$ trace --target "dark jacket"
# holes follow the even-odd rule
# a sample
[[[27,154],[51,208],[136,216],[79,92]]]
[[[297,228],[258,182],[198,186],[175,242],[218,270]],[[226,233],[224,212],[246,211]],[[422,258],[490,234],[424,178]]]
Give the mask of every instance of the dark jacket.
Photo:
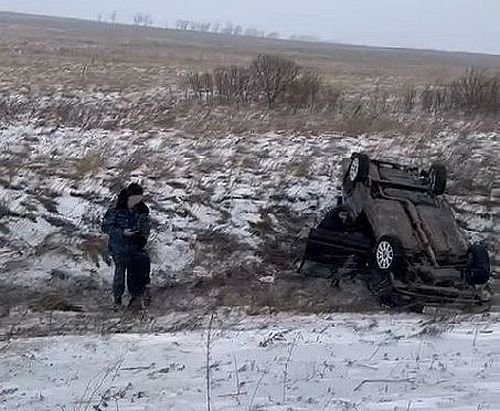
[[[112,256],[116,258],[127,258],[132,253],[142,250],[145,246],[149,237],[151,228],[151,222],[149,214],[149,209],[144,203],[140,203],[132,209],[128,209],[126,202],[119,199],[118,204],[114,207],[110,208],[105,214],[102,225],[103,232],[109,235],[108,247]],[[130,229],[136,233],[132,236],[127,236],[123,234],[125,229]]]

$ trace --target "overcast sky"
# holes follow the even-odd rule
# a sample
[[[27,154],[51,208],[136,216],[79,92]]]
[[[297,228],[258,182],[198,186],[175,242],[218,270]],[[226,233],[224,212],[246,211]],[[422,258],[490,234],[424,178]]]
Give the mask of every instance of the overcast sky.
[[[294,34],[315,35],[327,40],[370,45],[472,51],[500,54],[500,0],[0,0],[0,10],[4,10],[95,19],[98,14],[108,15],[115,9],[121,22],[131,22],[134,14],[139,11],[151,14],[156,25],[163,26],[167,21],[171,27],[178,18],[206,21],[233,22],[246,27],[250,26],[269,31],[277,31],[283,36]]]

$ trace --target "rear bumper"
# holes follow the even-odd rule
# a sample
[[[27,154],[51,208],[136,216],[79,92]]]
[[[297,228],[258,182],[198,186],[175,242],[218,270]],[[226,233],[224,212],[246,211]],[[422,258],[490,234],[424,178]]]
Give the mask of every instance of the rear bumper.
[[[491,295],[485,286],[474,286],[468,285],[464,282],[460,281],[453,285],[433,285],[416,282],[407,283],[397,279],[391,273],[391,283],[395,290],[403,296],[411,298],[416,298],[423,303],[429,303],[469,305],[487,305],[490,301]]]

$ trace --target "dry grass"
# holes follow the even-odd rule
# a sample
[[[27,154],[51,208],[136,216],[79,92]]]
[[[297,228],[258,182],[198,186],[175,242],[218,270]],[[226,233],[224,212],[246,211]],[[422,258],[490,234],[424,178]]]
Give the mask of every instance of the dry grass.
[[[99,268],[101,261],[108,263],[110,258],[106,241],[101,235],[97,237],[89,237],[84,239],[81,243],[80,247],[82,251],[85,258],[91,261]]]
[[[50,292],[41,296],[39,300],[35,304],[33,308],[40,311],[70,311],[77,312],[82,311],[82,307],[73,304],[67,301],[65,297],[59,293],[55,292]]]
[[[77,161],[75,167],[74,178],[81,179],[89,174],[93,174],[97,172],[104,166],[106,158],[106,154],[103,152],[91,151],[82,158]]]
[[[124,127],[140,130],[155,128],[175,128],[202,135],[257,132],[281,129],[292,132],[309,133],[336,131],[357,135],[368,132],[395,133],[406,132],[408,120],[400,115],[412,113],[423,98],[414,93],[423,93],[427,84],[439,84],[461,76],[468,67],[477,67],[493,75],[500,73],[500,57],[474,54],[405,50],[392,50],[320,43],[308,43],[229,36],[217,34],[112,25],[74,20],[0,13],[0,114],[5,121],[16,121],[27,118],[42,125],[113,129]],[[314,76],[305,76],[291,88],[287,96],[293,108],[267,112],[260,107],[232,105],[227,107],[216,107],[182,100],[180,88],[181,76],[190,72],[209,71],[219,67],[246,66],[259,54],[278,55],[291,59],[304,68],[304,72],[315,72],[322,78],[322,89],[316,92],[317,80]],[[99,166],[100,159],[91,157],[80,160],[78,173],[83,175]],[[314,98],[322,101],[321,109],[312,111]],[[488,129],[497,128],[499,123],[485,120]],[[230,69],[222,73],[226,77],[234,74]],[[207,82],[206,76],[198,79],[201,85]],[[11,99],[13,88],[18,93]],[[213,88],[215,77],[208,84]]]
[[[357,86],[368,77],[386,84],[409,77],[416,79],[417,83],[457,76],[466,68],[471,66],[499,70],[499,58],[494,56],[407,50],[392,50],[321,43],[309,43],[227,36],[215,34],[104,24],[74,20],[0,13],[0,62],[27,69],[9,74],[4,80],[27,84],[36,84],[50,86],[60,84],[83,87],[83,68],[87,68],[85,78],[85,86],[109,84],[112,88],[168,86],[179,69],[194,70],[201,68],[214,68],[221,64],[238,64],[247,62],[258,53],[276,53],[293,57],[302,66],[317,68],[327,79]],[[31,74],[36,74],[36,78],[24,78],[29,68],[33,69]],[[64,66],[64,71],[53,69]],[[108,75],[113,66],[113,76]]]

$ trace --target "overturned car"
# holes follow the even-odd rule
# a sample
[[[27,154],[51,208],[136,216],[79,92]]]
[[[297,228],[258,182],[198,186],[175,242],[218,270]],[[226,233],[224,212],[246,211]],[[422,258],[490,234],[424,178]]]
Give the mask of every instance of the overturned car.
[[[332,268],[332,272],[351,256],[356,256],[358,269],[366,269],[369,287],[382,298],[397,296],[397,302],[448,303],[463,305],[478,304],[488,304],[490,296],[486,286],[490,278],[490,265],[488,251],[479,243],[469,244],[456,222],[451,208],[443,196],[446,186],[446,169],[443,164],[435,163],[428,170],[372,159],[364,153],[354,153],[345,165],[342,183],[342,196],[338,198],[336,207],[329,211],[319,225],[310,231],[301,270],[310,262],[325,264]]]

